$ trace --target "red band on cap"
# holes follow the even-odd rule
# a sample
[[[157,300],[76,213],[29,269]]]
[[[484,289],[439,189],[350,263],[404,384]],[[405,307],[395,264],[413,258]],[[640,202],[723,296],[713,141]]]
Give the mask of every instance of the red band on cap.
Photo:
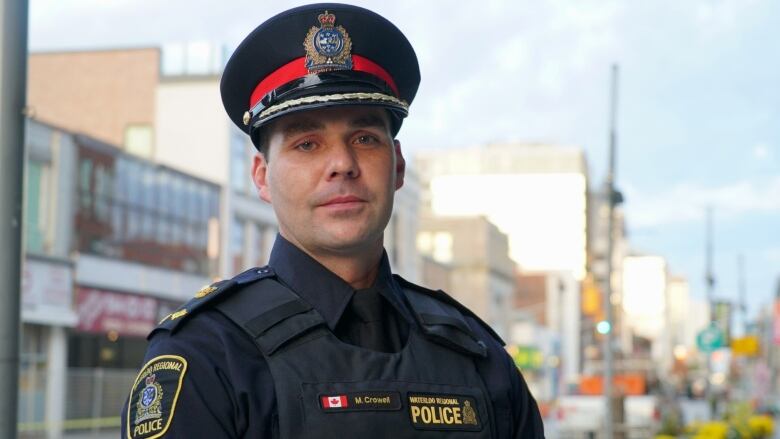
[[[309,74],[308,70],[305,66],[305,57],[300,57],[282,66],[270,74],[257,85],[250,96],[250,103],[249,108],[253,108],[265,95],[288,82],[305,76]],[[374,75],[388,84],[398,98],[399,93],[396,85],[389,73],[380,66],[367,58],[357,55],[352,55],[353,70],[368,73]]]

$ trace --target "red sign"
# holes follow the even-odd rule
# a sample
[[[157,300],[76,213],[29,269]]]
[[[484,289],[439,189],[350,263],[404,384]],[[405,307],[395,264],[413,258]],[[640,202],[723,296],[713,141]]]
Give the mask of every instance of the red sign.
[[[613,376],[613,386],[620,394],[627,395],[642,395],[646,393],[646,382],[644,376],[637,374],[626,373],[628,374],[620,374]],[[603,384],[603,376],[582,376],[580,380],[580,394],[585,395],[600,395],[604,393]]]
[[[77,287],[77,311],[79,319],[77,329],[83,332],[98,333],[104,333],[115,330],[119,335],[134,336],[145,336],[157,325],[157,315],[158,301],[154,298],[106,291],[81,287]]]

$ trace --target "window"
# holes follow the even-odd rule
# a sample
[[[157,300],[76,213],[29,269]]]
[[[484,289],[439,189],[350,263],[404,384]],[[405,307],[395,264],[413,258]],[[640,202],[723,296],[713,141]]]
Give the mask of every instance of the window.
[[[154,266],[208,275],[210,266],[207,251],[209,221],[218,216],[220,191],[219,187],[186,175],[127,155],[118,151],[106,151],[105,147],[95,148],[79,144],[78,201],[76,216],[77,241],[76,250],[108,257],[118,257]],[[33,179],[38,177],[37,169],[29,173]],[[34,238],[28,238],[29,244],[38,245]],[[28,196],[34,196],[37,189],[33,187]],[[34,211],[27,219],[32,220],[37,216]],[[29,234],[35,230],[28,227]]]
[[[43,422],[45,418],[45,412],[42,401],[46,391],[46,374],[48,359],[46,354],[47,350],[46,335],[47,329],[43,326],[28,324],[22,326],[21,336],[19,374],[18,405],[19,412],[17,416],[19,422]]]
[[[249,157],[249,149],[246,134],[236,129],[232,129],[230,142],[231,158],[231,172],[230,176],[231,188],[240,193],[248,193],[250,186],[249,168],[250,164]]]
[[[255,231],[254,229],[255,240],[253,247],[255,258],[255,266],[263,266],[267,264],[269,255],[267,253],[266,249],[269,247],[266,241],[270,238],[266,234],[266,227],[260,224],[255,224]]]
[[[91,196],[92,192],[91,189],[92,160],[88,158],[81,159],[79,166],[79,177],[78,186],[80,195],[80,204],[83,209],[91,209]]]
[[[46,165],[40,162],[33,161],[29,161],[27,167],[27,175],[26,210],[24,216],[26,226],[25,231],[25,242],[27,251],[40,253],[44,252],[45,226],[48,220],[45,209],[46,203],[45,189]]]
[[[134,155],[148,159],[152,157],[153,151],[153,132],[152,127],[148,124],[138,124],[136,125],[130,125],[125,129],[124,138],[124,143],[126,151]]]
[[[231,227],[230,234],[231,238],[230,245],[230,252],[232,264],[232,273],[238,273],[244,270],[244,260],[243,256],[245,235],[244,230],[244,221],[234,217],[231,223]]]
[[[453,256],[452,249],[453,251],[453,238],[451,234],[447,232],[436,232],[434,236],[433,243],[434,244],[433,255],[434,260],[441,263],[448,263],[452,262]]]

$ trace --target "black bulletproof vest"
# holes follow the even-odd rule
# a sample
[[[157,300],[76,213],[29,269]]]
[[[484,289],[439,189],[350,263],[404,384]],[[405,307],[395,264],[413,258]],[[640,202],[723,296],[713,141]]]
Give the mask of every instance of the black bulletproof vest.
[[[288,288],[274,279],[267,278],[237,292],[218,304],[217,308],[252,337],[267,362],[274,380],[278,410],[278,436],[283,439],[302,438],[401,438],[408,437],[431,438],[490,438],[494,416],[488,393],[473,360],[487,355],[484,343],[476,340],[461,313],[455,308],[416,291],[404,290],[419,325],[411,325],[407,343],[401,351],[394,353],[379,352],[344,343],[331,332],[321,315]]]

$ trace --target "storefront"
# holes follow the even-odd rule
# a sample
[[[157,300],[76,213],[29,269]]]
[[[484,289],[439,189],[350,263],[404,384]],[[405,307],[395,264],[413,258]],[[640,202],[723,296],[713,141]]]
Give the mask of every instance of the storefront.
[[[21,301],[22,305],[22,333],[20,350],[19,411],[20,432],[41,428],[43,423],[56,424],[63,419],[66,383],[67,345],[66,328],[75,326],[77,318],[73,310],[72,268],[69,262],[51,258],[28,256],[24,262],[23,269]]]
[[[181,304],[149,296],[78,285],[75,288],[75,303],[78,320],[68,339],[68,387],[69,403],[66,410],[66,419],[78,419],[107,420],[117,416],[120,412],[132,380],[142,363],[147,344],[146,337],[162,318]]]
[[[146,337],[162,318],[181,304],[153,297],[81,286],[76,286],[76,308],[78,316],[78,322],[74,329],[69,345],[69,367],[96,367],[122,369],[137,369],[141,364],[146,346]]]

